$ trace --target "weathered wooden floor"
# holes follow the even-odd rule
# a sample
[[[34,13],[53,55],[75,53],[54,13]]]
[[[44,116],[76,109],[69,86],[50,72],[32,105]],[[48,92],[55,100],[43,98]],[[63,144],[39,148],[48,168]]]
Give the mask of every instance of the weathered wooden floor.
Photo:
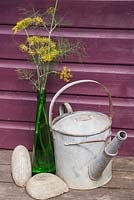
[[[113,159],[113,177],[111,181],[109,183],[102,187],[97,189],[82,191],[75,190],[71,190],[67,193],[60,196],[56,198],[53,198],[53,200],[134,200],[134,157],[118,157]],[[25,188],[18,187],[14,184],[11,176],[10,167],[11,151],[1,150],[0,151],[0,200],[33,200],[28,195],[25,190]]]

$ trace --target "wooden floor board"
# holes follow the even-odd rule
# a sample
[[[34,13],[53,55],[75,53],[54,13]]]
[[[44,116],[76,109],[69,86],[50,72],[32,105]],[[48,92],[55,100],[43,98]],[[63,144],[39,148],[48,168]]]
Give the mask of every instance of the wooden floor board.
[[[13,180],[11,174],[11,170],[10,165],[0,165],[0,182],[13,182]]]
[[[0,150],[0,164],[6,164],[4,165],[9,164],[11,163],[11,157],[12,151],[7,150],[9,151],[5,150]]]
[[[33,198],[30,198],[27,194],[25,190],[25,188],[18,187],[13,183],[0,183],[0,200],[30,200]]]
[[[105,185],[101,187],[96,189],[80,191],[81,190],[71,190],[70,188],[69,192],[55,198],[52,199],[55,200],[114,200],[134,200],[134,157],[117,157],[113,159],[113,175],[111,181]],[[0,200],[32,200],[32,198],[26,193],[25,188],[22,188],[15,185],[12,178],[11,171],[11,165],[10,167],[12,151],[4,150],[0,150]]]
[[[69,192],[52,199],[53,200],[134,200],[134,190],[126,189],[123,190],[119,189],[113,189],[97,188],[99,189],[81,191],[75,190],[70,190]],[[6,184],[0,183],[0,200],[32,200],[32,198],[26,193],[25,188],[18,187],[13,183],[4,183]]]
[[[113,171],[112,176],[111,182],[110,180],[106,185],[102,186],[108,188],[124,189],[134,189],[134,172],[125,172]]]
[[[124,157],[126,158],[122,157],[115,157],[113,160],[113,165],[112,163],[113,167],[113,170],[122,171],[127,171],[129,172],[133,171],[134,173],[134,157]]]

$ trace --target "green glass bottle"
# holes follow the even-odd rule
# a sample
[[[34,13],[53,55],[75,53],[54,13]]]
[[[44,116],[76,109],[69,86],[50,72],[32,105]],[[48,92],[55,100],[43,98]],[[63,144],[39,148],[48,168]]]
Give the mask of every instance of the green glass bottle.
[[[39,173],[47,172],[48,173],[55,173],[55,165],[53,148],[51,139],[50,130],[47,117],[46,110],[46,92],[45,90],[41,92],[39,90],[37,93],[37,107],[36,116],[35,129],[34,140],[32,158],[32,171],[33,175]]]

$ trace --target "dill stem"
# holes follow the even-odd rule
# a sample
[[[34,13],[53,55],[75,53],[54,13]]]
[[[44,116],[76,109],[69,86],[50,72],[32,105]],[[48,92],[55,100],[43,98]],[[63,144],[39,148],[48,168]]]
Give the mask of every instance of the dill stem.
[[[53,28],[55,17],[56,12],[58,3],[58,0],[56,0],[54,8],[54,12],[52,16],[52,19],[50,27],[50,31],[48,33],[49,42],[48,45],[48,54],[50,54],[50,49],[51,35],[54,29]],[[49,62],[47,67],[46,68],[46,72],[45,70],[46,77],[44,87],[46,87],[46,84],[49,72],[50,64]],[[56,27],[55,25],[54,27]]]
[[[40,89],[41,89],[40,78],[40,72],[38,67],[38,63],[37,65],[36,60],[34,56],[32,55],[31,55],[36,67],[37,72],[38,84]],[[29,37],[29,35],[26,29],[25,28],[25,32],[28,39]],[[29,47],[31,50],[30,46]]]

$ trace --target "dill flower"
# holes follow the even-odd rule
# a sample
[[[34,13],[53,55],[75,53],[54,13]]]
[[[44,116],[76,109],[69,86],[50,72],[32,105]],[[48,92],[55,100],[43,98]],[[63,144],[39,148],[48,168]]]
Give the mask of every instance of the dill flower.
[[[50,54],[44,54],[46,55],[42,56],[42,58],[40,58],[44,61],[42,62],[51,62],[53,59]]]
[[[22,20],[17,22],[16,26],[15,26],[11,29],[15,32],[13,33],[15,34],[21,30],[27,29],[26,28],[30,25],[31,25],[33,21],[32,18],[26,18]]]
[[[38,25],[43,23],[43,19],[40,17],[38,16],[33,18],[33,23],[35,23],[35,25]]]
[[[29,49],[28,52],[29,55],[34,56],[36,53],[33,51],[35,50]]]
[[[56,49],[52,49],[54,50],[50,50],[50,52],[43,55],[41,58],[43,62],[50,62],[54,60],[59,54],[59,51]]]
[[[27,39],[25,47],[23,44],[21,47],[21,48],[24,52],[25,50],[27,51],[29,55],[35,55],[39,56],[39,57],[43,63],[46,62],[50,62],[54,60],[60,55],[61,51],[57,49],[56,44],[56,43],[49,39],[49,38],[37,36],[29,36]]]
[[[51,48],[56,48],[56,43],[51,40]]]
[[[49,7],[47,11],[47,14],[52,15],[54,14],[54,7]]]
[[[14,33],[15,34],[20,31],[23,30],[24,30],[30,26],[33,25],[38,25],[43,23],[43,19],[42,18],[37,16],[38,17],[30,18],[31,17],[25,18],[23,19],[17,22],[17,23],[12,29]]]
[[[34,51],[36,51],[36,54],[41,55],[43,55],[47,53],[47,47],[43,46],[39,48],[38,48]]]
[[[38,40],[38,36],[30,36],[26,38],[28,39],[26,40],[29,45],[30,46],[34,46],[36,42],[37,44],[39,39]]]
[[[38,44],[42,45],[41,46],[45,45],[45,44],[50,46],[52,48],[56,48],[56,43],[51,40],[50,39],[46,37],[34,36],[29,36],[27,39],[28,44],[31,46]]]
[[[60,80],[64,80],[65,82],[69,82],[70,80],[70,78],[72,78],[71,70],[69,68],[68,70],[66,66],[65,65],[60,73]]]
[[[20,44],[19,47],[21,51],[26,52],[27,52],[28,48],[25,44]]]

